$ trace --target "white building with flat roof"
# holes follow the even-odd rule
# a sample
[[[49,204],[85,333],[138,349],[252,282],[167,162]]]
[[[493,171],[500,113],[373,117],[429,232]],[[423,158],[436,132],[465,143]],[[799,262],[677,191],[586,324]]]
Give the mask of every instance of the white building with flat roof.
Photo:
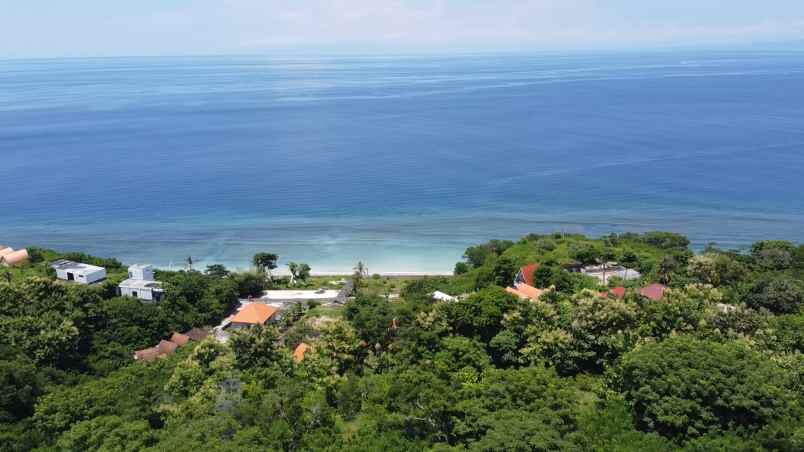
[[[107,276],[105,268],[77,262],[61,259],[52,263],[51,266],[56,272],[57,278],[67,281],[75,282],[81,284],[92,284],[104,280]]]
[[[128,267],[128,274],[129,278],[119,284],[118,289],[120,295],[133,297],[141,300],[150,302],[154,301],[159,302],[165,294],[160,282],[155,280],[152,265],[133,265]]]
[[[262,300],[268,302],[295,302],[316,301],[324,303],[327,302],[333,302],[337,300],[341,290],[332,290],[320,289],[318,290],[268,290],[263,292]]]

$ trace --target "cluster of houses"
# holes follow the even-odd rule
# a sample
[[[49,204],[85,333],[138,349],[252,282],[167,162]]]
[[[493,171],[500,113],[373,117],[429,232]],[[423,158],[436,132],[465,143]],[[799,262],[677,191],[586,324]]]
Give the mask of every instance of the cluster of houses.
[[[134,297],[147,302],[158,302],[164,297],[164,290],[159,282],[155,280],[153,267],[149,265],[133,265],[128,268],[128,278],[118,285],[118,295]],[[103,281],[107,278],[107,271],[103,267],[63,259],[52,262],[51,266],[55,271],[58,279],[79,284],[93,284]]]
[[[174,332],[168,340],[162,340],[155,346],[135,351],[134,360],[142,362],[151,362],[157,359],[166,358],[176,353],[177,349],[186,345],[191,342],[199,342],[207,338],[209,333],[206,329],[194,328],[184,333]],[[227,328],[231,330],[240,330],[254,326],[267,325],[279,320],[281,312],[279,308],[260,303],[249,303],[228,319]],[[292,356],[295,362],[299,363],[303,361],[307,352],[311,350],[311,346],[305,343],[301,343],[295,348]]]
[[[351,282],[347,282],[338,290],[278,290],[266,291],[260,299],[241,300],[241,305],[237,312],[223,321],[214,331],[217,339],[223,342],[228,341],[229,331],[235,331],[259,325],[267,325],[281,320],[282,312],[287,306],[302,302],[311,302],[344,304],[352,291]],[[118,285],[118,295],[137,298],[145,302],[158,302],[163,299],[165,292],[160,282],[155,280],[153,267],[149,265],[131,265],[128,269],[128,278]],[[63,259],[51,263],[58,279],[79,284],[93,284],[103,281],[107,278],[107,271],[102,267]],[[156,346],[136,351],[134,355],[135,360],[148,362],[174,354],[178,348],[185,345],[190,341],[200,341],[208,335],[207,331],[195,328],[185,333],[174,333],[169,340],[162,340]],[[301,343],[294,351],[293,356],[295,361],[300,363],[311,346]]]
[[[236,330],[258,325],[265,325],[281,320],[282,311],[292,305],[305,302],[332,303],[338,304],[344,302],[351,291],[351,287],[345,287],[340,290],[329,290],[325,289],[311,290],[271,290],[265,291],[262,297],[255,299],[241,300],[241,307],[235,314],[225,320],[220,328]]]
[[[225,320],[221,326],[215,328],[216,339],[221,340],[222,329],[225,328],[230,331],[236,331],[256,326],[268,325],[281,320],[281,311],[279,307],[256,302],[250,302],[241,308],[237,313]],[[162,340],[155,346],[134,352],[134,360],[144,362],[150,362],[160,358],[165,358],[175,353],[177,349],[193,341],[201,341],[209,335],[209,331],[198,328],[194,328],[184,333],[173,333],[169,340]],[[301,343],[294,349],[293,358],[297,363],[303,361],[306,353],[312,348],[307,344]]]
[[[14,250],[13,248],[2,245],[0,245],[0,265],[7,267],[13,267],[25,264],[31,259],[27,250],[28,249]]]
[[[180,333],[174,332],[169,340],[161,340],[156,346],[136,351],[134,354],[134,359],[143,362],[151,362],[157,359],[166,358],[175,353],[177,349],[188,344],[191,341],[200,342],[208,336],[208,331],[198,328],[194,328],[184,333]]]
[[[224,329],[234,331],[260,325],[266,325],[281,320],[282,311],[287,305],[307,301],[344,303],[353,289],[347,284],[339,290],[282,290],[268,291],[259,299],[241,300],[241,306],[236,313],[224,320],[215,330],[216,339],[223,341],[228,340],[228,333],[223,333]],[[133,265],[128,268],[128,278],[118,285],[118,293],[122,296],[129,296],[148,302],[159,302],[165,295],[160,282],[155,280],[153,267],[149,265]],[[155,346],[134,352],[134,360],[149,362],[172,355],[176,350],[192,341],[201,341],[210,334],[204,329],[194,328],[184,333],[174,332],[169,340],[162,340]],[[62,259],[50,264],[59,279],[80,284],[92,284],[105,280],[107,276],[106,268]],[[522,267],[516,275],[512,285],[505,290],[523,299],[538,300],[545,291],[535,286],[534,274],[539,268],[539,264],[532,263]],[[580,267],[572,270],[597,278],[605,285],[613,277],[629,280],[640,279],[641,273],[613,262],[596,266]],[[29,260],[27,250],[14,251],[10,248],[0,246],[0,263],[8,266],[19,265]],[[668,288],[661,284],[651,284],[638,290],[641,295],[655,301],[661,300]],[[300,343],[293,352],[293,360],[300,363],[311,348],[307,343]],[[459,298],[436,290],[432,295],[434,300],[452,302]],[[600,294],[604,296],[625,297],[626,287],[616,287]]]
[[[539,264],[532,263],[521,268],[515,277],[512,285],[505,290],[523,299],[538,300],[545,290],[535,288],[534,273],[539,269]],[[621,266],[616,263],[611,262],[605,264],[580,268],[579,272],[599,279],[602,283],[607,284],[610,278],[615,276],[626,280],[633,280],[641,278],[641,274],[635,270]],[[639,288],[639,294],[653,301],[658,301],[662,299],[665,292],[668,288],[661,284],[655,283]],[[626,293],[626,288],[621,286],[600,294],[605,297],[611,295],[617,298],[623,298]]]
[[[318,289],[320,290],[266,290],[261,298],[252,298],[240,300],[240,306],[234,314],[224,320],[214,329],[217,340],[225,343],[229,337],[229,332],[256,326],[262,326],[278,322],[282,319],[282,312],[291,306],[299,303],[313,301],[321,303],[338,303],[345,295],[343,291]]]

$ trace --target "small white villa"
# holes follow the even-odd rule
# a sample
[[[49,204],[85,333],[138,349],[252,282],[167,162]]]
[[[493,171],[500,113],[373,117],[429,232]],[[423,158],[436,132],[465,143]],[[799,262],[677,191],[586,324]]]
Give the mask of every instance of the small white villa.
[[[57,278],[67,281],[74,282],[81,284],[92,284],[104,280],[107,276],[105,268],[77,262],[61,259],[52,263],[51,266],[56,272]]]
[[[161,286],[161,283],[155,280],[152,265],[133,265],[128,267],[128,278],[119,284],[118,289],[121,296],[130,296],[145,301],[160,301],[164,294],[164,290]]]
[[[635,280],[641,278],[642,275],[636,270],[625,267],[615,262],[609,262],[599,265],[582,267],[581,273],[597,278],[604,284],[608,283],[609,278],[616,277],[626,280]]]

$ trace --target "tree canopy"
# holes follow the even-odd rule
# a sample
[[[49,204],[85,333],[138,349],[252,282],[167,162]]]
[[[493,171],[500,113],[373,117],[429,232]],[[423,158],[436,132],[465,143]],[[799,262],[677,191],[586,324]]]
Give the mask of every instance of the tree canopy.
[[[396,280],[370,276],[364,263],[355,266],[356,290],[345,304],[298,303],[283,310],[279,321],[188,343],[172,355],[147,363],[132,360],[133,350],[154,345],[175,331],[214,325],[237,310],[238,298],[260,295],[267,286],[287,283],[265,277],[278,258],[269,252],[256,271],[238,272],[211,264],[205,271],[156,271],[167,293],[162,302],[150,304],[114,294],[114,282],[90,287],[55,282],[46,265],[61,254],[41,249],[28,267],[11,269],[12,281],[0,280],[0,450],[162,451],[166,450],[287,451],[622,451],[804,451],[804,334],[802,246],[769,240],[745,250],[722,250],[713,245],[696,255],[685,236],[654,231],[646,234],[615,234],[594,238],[571,234],[527,235],[517,242],[498,240],[468,248],[454,275]],[[612,261],[640,271],[640,279],[603,281],[576,272],[579,263]],[[540,264],[533,277],[545,293],[537,300],[522,299],[505,291],[522,265]],[[298,285],[321,287],[321,277],[305,279],[303,263],[292,265]],[[664,281],[661,298],[642,296],[642,287]],[[110,279],[126,277],[124,266],[112,270]],[[450,300],[433,299],[434,290],[454,295]]]

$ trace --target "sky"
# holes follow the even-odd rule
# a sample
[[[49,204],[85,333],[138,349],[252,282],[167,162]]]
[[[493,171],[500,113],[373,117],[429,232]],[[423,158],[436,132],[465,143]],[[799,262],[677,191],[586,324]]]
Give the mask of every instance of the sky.
[[[156,55],[184,55],[316,52],[394,52],[551,51],[703,46],[738,46],[774,42],[804,42],[804,0],[328,0],[146,0],[124,1],[96,0],[0,0],[0,58]]]

